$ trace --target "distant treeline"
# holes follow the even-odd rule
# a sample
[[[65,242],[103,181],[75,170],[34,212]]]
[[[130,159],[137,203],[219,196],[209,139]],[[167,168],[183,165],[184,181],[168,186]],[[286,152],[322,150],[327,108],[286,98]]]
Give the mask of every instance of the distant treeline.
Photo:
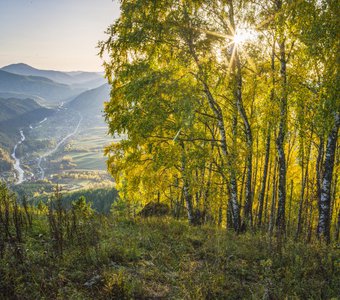
[[[63,201],[66,205],[70,205],[75,199],[79,199],[81,196],[85,197],[87,203],[91,203],[91,207],[95,210],[100,213],[104,213],[105,214],[110,212],[110,209],[113,203],[117,200],[118,196],[118,191],[114,188],[102,188],[100,189],[96,189],[82,190],[75,192],[64,194],[62,195]]]
[[[114,188],[101,188],[99,189],[91,189],[81,190],[74,192],[65,193],[61,192],[62,202],[66,208],[70,208],[73,201],[77,200],[81,197],[85,197],[87,203],[90,203],[92,208],[99,213],[108,214],[112,205],[118,198],[118,191]],[[28,202],[34,206],[36,206],[40,203],[47,203],[52,196],[55,186],[51,184],[37,183],[39,184],[21,185],[22,186],[26,186],[26,188],[14,187],[15,191],[21,199],[26,196],[28,198]],[[32,193],[33,190],[42,192],[43,191],[48,192],[48,194],[37,196]],[[32,186],[32,190],[26,189]]]

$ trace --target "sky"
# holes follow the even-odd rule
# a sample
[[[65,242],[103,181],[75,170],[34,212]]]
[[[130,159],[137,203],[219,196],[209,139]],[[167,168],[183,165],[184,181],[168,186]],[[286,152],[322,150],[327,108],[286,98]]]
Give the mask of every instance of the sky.
[[[97,55],[98,51],[97,46],[98,41],[106,38],[104,31],[119,15],[119,5],[118,0],[0,0],[0,67],[15,63],[26,63],[36,68],[43,69],[69,71],[102,71],[102,61]]]

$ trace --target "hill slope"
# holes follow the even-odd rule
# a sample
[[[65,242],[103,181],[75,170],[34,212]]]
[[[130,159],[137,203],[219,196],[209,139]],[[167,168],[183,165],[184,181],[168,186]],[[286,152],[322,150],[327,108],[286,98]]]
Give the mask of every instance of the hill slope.
[[[58,83],[51,80],[47,78],[35,76],[27,76],[19,75],[0,70],[0,92],[7,93],[19,93],[29,95],[38,96],[52,102],[60,102],[83,91],[82,89],[74,89],[67,85]]]
[[[82,93],[74,99],[67,104],[67,107],[74,109],[81,112],[86,115],[86,114],[93,115],[102,115],[104,108],[104,102],[109,100],[110,87],[107,83],[99,87]]]
[[[49,107],[51,104],[45,99],[41,97],[34,95],[29,95],[20,93],[12,92],[0,92],[0,98],[9,99],[7,98],[25,99],[31,99],[35,100],[38,104],[42,106]]]
[[[0,185],[0,194],[5,195],[0,203],[0,212],[8,211],[7,223],[5,217],[0,218],[0,224],[3,229],[0,240],[3,246],[0,261],[0,269],[2,276],[0,291],[0,299],[179,299],[338,299],[340,274],[337,267],[340,257],[336,247],[326,247],[319,240],[308,244],[286,237],[284,242],[260,232],[236,234],[223,228],[210,225],[202,226],[189,226],[185,221],[175,220],[169,216],[161,218],[131,218],[130,206],[113,205],[111,215],[102,215],[94,212],[84,198],[75,198],[71,209],[63,209],[63,197],[52,198],[49,207],[39,202],[38,209],[19,207],[4,186]],[[23,221],[14,222],[18,211]]]
[[[31,99],[18,99],[12,98],[6,99],[0,98],[0,123],[6,121],[10,120],[14,118],[29,112],[41,108],[41,107],[38,103]]]
[[[52,114],[53,110],[43,107],[36,102],[32,99],[20,99],[12,98],[6,99],[0,98],[0,144],[3,148],[8,150],[13,147],[14,143],[18,138],[18,134],[19,128],[26,126],[34,122],[41,120],[47,116]]]

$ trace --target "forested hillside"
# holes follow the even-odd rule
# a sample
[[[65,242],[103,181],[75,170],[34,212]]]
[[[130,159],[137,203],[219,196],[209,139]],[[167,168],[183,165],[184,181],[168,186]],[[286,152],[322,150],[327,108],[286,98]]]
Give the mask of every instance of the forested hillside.
[[[104,84],[97,88],[86,91],[79,95],[74,99],[67,104],[67,107],[74,109],[83,113],[89,116],[98,116],[96,115],[102,116],[104,108],[103,102],[109,99],[109,93],[110,89],[108,85]]]
[[[12,167],[12,163],[9,154],[0,147],[0,170],[1,174],[3,172],[10,171]],[[0,137],[1,139],[5,139],[6,137],[1,134],[0,132]]]
[[[98,213],[106,215],[110,214],[111,208],[114,202],[118,201],[118,193],[116,189],[112,188],[99,188],[95,189],[80,190],[75,192],[63,193],[62,198],[63,205],[66,209],[70,209],[72,206],[72,204],[75,200],[83,197],[86,201],[86,202],[91,204],[91,208]],[[52,193],[33,197],[32,195],[28,198],[31,199],[30,204],[37,206],[42,203],[47,205],[51,198],[51,194],[53,195],[53,185],[52,188]],[[18,187],[14,190],[22,197],[27,196],[27,189]]]
[[[15,143],[18,138],[20,128],[27,126],[33,122],[37,122],[41,120],[45,117],[50,115],[55,111],[53,110],[42,106],[32,99],[2,98],[0,96],[0,137],[1,135],[0,143],[0,147],[2,147],[9,152]]]
[[[28,113],[43,108],[37,103],[31,99],[22,99],[10,98],[4,99],[0,98],[0,123],[8,121],[24,115]]]

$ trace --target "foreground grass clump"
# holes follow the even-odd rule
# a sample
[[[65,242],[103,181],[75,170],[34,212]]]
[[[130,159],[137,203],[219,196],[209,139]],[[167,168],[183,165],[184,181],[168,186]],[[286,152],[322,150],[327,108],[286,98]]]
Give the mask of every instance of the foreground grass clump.
[[[20,244],[21,250],[20,260],[11,254],[13,249],[6,249],[0,262],[1,279],[0,284],[0,299],[148,299],[153,298],[176,299],[284,299],[288,297],[295,299],[336,299],[339,293],[339,250],[319,243],[306,245],[288,240],[280,248],[275,240],[259,234],[235,235],[224,230],[208,227],[190,227],[184,222],[166,218],[156,218],[114,222],[111,218],[98,215],[87,220],[78,231],[77,238],[64,239],[62,256],[56,252],[54,246],[55,241],[50,238],[48,219],[44,216],[36,216],[33,220],[32,228],[28,228],[24,241]]]

